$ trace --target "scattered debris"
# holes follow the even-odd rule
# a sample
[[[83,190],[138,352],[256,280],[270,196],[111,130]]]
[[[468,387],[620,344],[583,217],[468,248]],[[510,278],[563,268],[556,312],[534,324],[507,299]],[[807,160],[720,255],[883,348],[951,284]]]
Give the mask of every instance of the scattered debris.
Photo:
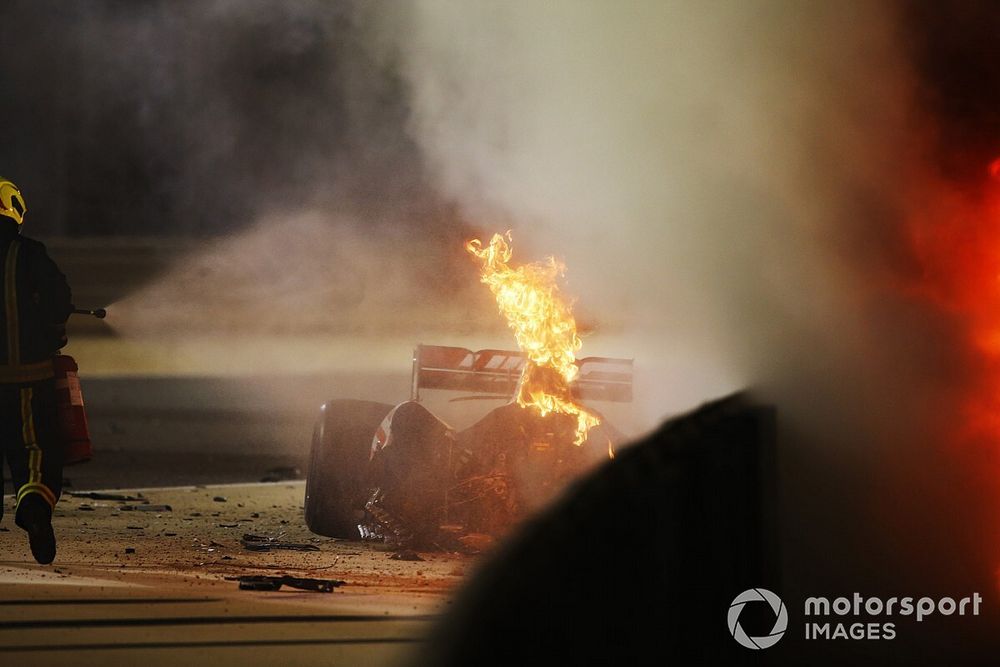
[[[177,536],[177,533],[173,532],[167,532],[163,534],[165,535],[164,536],[170,537]]]
[[[126,547],[125,550],[125,554],[134,554],[137,550],[133,547]]]
[[[171,512],[173,508],[169,505],[161,504],[162,505],[143,504],[138,505],[124,505],[119,508],[123,511],[135,511],[158,512]]]
[[[222,528],[233,528],[238,527],[238,523],[221,523],[217,525]]]
[[[334,588],[345,584],[344,580],[337,580],[306,578],[301,578],[285,576],[252,575],[226,579],[239,581],[239,588],[243,590],[266,591],[277,591],[284,585],[292,588],[327,593],[332,593]]]
[[[417,552],[410,550],[403,550],[393,553],[389,558],[393,560],[410,561],[425,561]]]
[[[247,533],[242,536],[241,543],[246,550],[252,551],[265,552],[274,549],[279,549],[299,551],[320,551],[319,547],[313,544],[297,543],[281,541],[279,539],[265,536],[261,536]]]
[[[83,511],[95,511],[94,507],[91,506],[87,504],[83,504],[78,507],[78,510]]]
[[[131,526],[126,526],[127,529],[132,530],[143,530],[146,528],[143,526],[133,526],[129,525]]]
[[[266,473],[265,476],[261,478],[260,482],[276,482],[301,479],[302,475],[299,468],[291,466],[280,466],[269,469]]]
[[[145,502],[146,500],[140,493],[137,497],[128,495],[98,492],[70,492],[69,495],[76,498],[86,498],[94,500],[103,500],[129,502]]]
[[[228,502],[227,498],[223,496],[216,496],[212,498],[214,502],[219,502],[221,503]]]

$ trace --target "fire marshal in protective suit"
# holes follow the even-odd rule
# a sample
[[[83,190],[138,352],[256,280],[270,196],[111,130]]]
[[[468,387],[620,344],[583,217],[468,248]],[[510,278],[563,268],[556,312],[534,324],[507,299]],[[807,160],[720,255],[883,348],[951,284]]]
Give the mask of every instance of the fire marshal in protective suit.
[[[8,465],[16,494],[15,524],[27,532],[32,555],[40,563],[47,564],[55,560],[56,544],[51,522],[53,509],[61,493],[63,446],[58,430],[53,359],[66,343],[65,324],[73,309],[70,290],[65,277],[47,253],[44,245],[21,234],[27,208],[22,194],[14,183],[0,176],[0,254],[3,302],[0,324],[0,452]]]

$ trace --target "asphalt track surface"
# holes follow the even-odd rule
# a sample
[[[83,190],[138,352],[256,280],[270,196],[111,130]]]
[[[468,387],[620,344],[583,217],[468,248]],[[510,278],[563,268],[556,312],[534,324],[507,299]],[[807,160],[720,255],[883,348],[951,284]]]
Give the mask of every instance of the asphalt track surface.
[[[137,511],[142,503],[64,495],[53,521],[60,544],[56,562],[48,567],[32,564],[23,533],[12,524],[9,508],[0,535],[0,657],[24,665],[259,665],[392,665],[404,659],[425,637],[432,623],[474,561],[468,555],[424,553],[420,561],[397,560],[381,546],[316,537],[306,530],[301,518],[302,482],[282,482],[265,484],[127,489],[127,495],[171,508],[154,512]],[[285,575],[344,581],[330,594],[284,588],[273,592],[239,590],[235,576]],[[245,533],[262,534],[312,546],[314,551],[248,552],[239,539]]]

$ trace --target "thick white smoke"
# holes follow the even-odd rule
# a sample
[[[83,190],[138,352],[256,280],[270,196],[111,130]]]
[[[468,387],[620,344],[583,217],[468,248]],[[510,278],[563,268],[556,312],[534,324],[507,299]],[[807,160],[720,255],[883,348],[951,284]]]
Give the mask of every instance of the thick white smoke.
[[[714,391],[770,382],[789,375],[834,372],[839,365],[870,356],[859,288],[858,263],[852,256],[857,237],[897,223],[894,198],[911,145],[907,73],[892,30],[894,18],[884,6],[825,3],[552,2],[456,3],[429,1],[379,7],[374,31],[383,52],[397,59],[411,86],[411,127],[441,188],[460,202],[473,223],[487,230],[513,227],[516,251],[564,257],[580,308],[610,330],[625,326],[627,343],[660,386],[647,411],[652,419]]]

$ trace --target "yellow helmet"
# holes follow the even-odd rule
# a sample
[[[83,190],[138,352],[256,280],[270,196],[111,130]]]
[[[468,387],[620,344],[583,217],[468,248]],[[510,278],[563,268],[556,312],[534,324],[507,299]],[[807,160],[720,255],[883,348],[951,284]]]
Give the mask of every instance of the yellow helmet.
[[[7,179],[0,177],[0,215],[11,218],[19,225],[23,224],[23,219],[27,209],[25,205],[24,199],[20,191],[14,183]]]

